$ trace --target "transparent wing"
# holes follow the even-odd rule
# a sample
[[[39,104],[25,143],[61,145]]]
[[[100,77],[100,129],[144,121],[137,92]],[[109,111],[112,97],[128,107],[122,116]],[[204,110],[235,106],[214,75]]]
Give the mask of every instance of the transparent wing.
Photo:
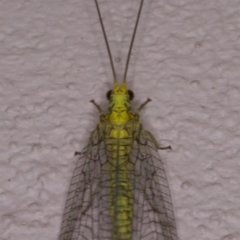
[[[132,181],[134,192],[134,210],[133,231],[132,240],[177,240],[177,234],[171,197],[167,179],[164,169],[163,163],[159,156],[157,147],[153,136],[140,127],[138,127],[130,156],[130,160],[134,166],[134,172],[132,176]]]
[[[88,146],[84,148],[79,158],[71,180],[70,186],[67,197],[63,218],[60,237],[59,240],[64,240],[95,239],[96,231],[95,231],[98,226],[95,226],[97,222],[98,217],[98,213],[97,209],[99,208],[98,204],[99,192],[99,183],[101,174],[101,170],[106,160],[105,149],[104,143],[102,137],[102,133],[98,127],[91,135]]]
[[[80,156],[70,184],[70,188],[68,193],[61,231],[60,240],[112,240],[112,230],[113,224],[110,216],[111,196],[112,185],[110,184],[111,176],[109,165],[111,165],[112,153],[107,150],[107,145],[112,144],[116,144],[116,140],[106,139],[106,132],[109,126],[102,126],[95,130],[91,135],[88,146],[84,149]],[[176,230],[170,193],[162,162],[158,154],[157,149],[151,136],[140,127],[133,127],[140,124],[134,121],[127,131],[134,132],[134,141],[121,140],[121,145],[130,144],[131,152],[128,159],[129,163],[129,180],[131,184],[130,188],[133,195],[134,202],[133,211],[133,230],[131,240],[177,240]]]

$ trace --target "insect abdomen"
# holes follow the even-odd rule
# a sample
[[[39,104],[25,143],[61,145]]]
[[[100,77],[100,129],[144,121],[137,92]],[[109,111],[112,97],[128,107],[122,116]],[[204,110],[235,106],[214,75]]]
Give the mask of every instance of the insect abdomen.
[[[112,129],[110,132],[111,140],[112,144],[107,144],[108,151],[109,155],[109,159],[110,187],[110,216],[112,220],[112,234],[114,240],[130,240],[132,233],[133,209],[133,196],[131,184],[130,179],[131,165],[129,159],[129,155],[131,138],[129,138],[127,131],[123,129]]]

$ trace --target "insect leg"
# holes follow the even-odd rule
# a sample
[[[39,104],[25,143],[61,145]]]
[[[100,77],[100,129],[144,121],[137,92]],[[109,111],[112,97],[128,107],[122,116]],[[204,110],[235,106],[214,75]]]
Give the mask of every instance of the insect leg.
[[[74,154],[74,156],[81,155],[83,153],[76,151]]]
[[[93,100],[89,101],[94,104],[95,108],[96,107],[100,114],[103,114],[104,113],[100,106]]]
[[[152,100],[148,98],[144,103],[140,105],[138,109],[136,111],[137,114],[144,108],[147,103],[151,101]]]
[[[145,132],[150,138],[154,144],[157,149],[164,150],[170,149],[171,150],[172,149],[171,146],[164,147],[160,147],[157,141],[154,136],[153,136],[151,132],[145,130]]]
[[[91,138],[92,140],[95,136],[96,137],[97,134],[97,130],[94,130],[91,134],[89,139],[89,143],[91,143]],[[75,151],[74,156],[77,156],[82,154],[82,152]],[[93,101],[94,103],[95,106],[95,103],[93,99],[91,102]],[[101,112],[101,109],[99,106],[100,110]],[[97,103],[96,105],[98,106]]]

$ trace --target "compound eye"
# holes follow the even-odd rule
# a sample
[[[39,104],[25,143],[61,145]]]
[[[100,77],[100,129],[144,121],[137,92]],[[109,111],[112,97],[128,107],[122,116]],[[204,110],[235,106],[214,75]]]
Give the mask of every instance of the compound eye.
[[[110,101],[111,100],[112,90],[109,90],[106,94],[106,98]]]
[[[128,91],[129,99],[131,102],[134,98],[134,94],[133,91],[129,90]]]

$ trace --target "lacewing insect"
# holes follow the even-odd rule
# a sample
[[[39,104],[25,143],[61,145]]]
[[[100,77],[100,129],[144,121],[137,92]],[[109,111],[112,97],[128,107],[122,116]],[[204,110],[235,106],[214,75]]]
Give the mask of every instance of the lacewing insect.
[[[160,148],[152,134],[144,129],[139,119],[139,113],[151,99],[147,99],[137,110],[131,110],[131,101],[134,95],[132,91],[127,89],[127,73],[133,44],[144,0],[141,0],[127,58],[124,75],[122,83],[118,82],[115,71],[111,53],[97,0],[95,0],[96,7],[107,49],[113,74],[113,89],[107,92],[107,98],[109,102],[109,112],[104,112],[99,105],[92,100],[100,115],[100,120],[96,128],[91,134],[87,145],[79,155],[78,162],[73,174],[67,198],[59,240],[177,240],[177,235],[170,192],[162,162],[158,154],[158,149],[170,149],[172,147]]]

